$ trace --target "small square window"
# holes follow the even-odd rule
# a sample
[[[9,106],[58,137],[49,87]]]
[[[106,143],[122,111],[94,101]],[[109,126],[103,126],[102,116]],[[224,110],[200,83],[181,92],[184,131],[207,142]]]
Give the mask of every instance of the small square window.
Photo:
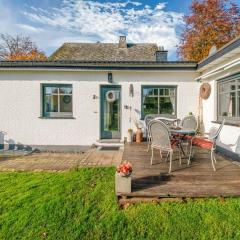
[[[42,115],[45,117],[54,117],[58,118],[65,117],[72,117],[72,85],[68,84],[67,85],[63,84],[55,85],[57,84],[44,84],[43,86],[42,84],[43,100],[43,111]]]

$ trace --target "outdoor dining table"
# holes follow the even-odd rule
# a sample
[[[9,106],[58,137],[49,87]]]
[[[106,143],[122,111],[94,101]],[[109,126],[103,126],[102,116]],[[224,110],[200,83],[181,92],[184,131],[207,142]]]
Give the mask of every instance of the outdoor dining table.
[[[182,143],[186,136],[192,136],[196,135],[196,130],[192,129],[187,129],[179,128],[181,129],[174,128],[170,128],[171,134],[174,136],[179,140],[179,147],[185,158],[186,156],[186,154],[183,148]]]

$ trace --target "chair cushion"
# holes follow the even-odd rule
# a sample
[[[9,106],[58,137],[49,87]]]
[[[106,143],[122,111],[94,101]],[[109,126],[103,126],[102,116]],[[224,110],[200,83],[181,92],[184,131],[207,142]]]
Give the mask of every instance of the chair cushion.
[[[178,140],[173,138],[172,140],[171,138],[171,146],[174,147],[178,145],[179,141]]]
[[[186,135],[185,138],[187,140],[191,140],[197,136],[191,135]]]
[[[212,146],[213,146],[213,142],[210,141],[202,138],[196,137],[192,139],[192,144],[202,148],[205,149],[211,150]]]
[[[184,135],[179,133],[176,133],[172,134],[172,137],[175,138],[183,138],[184,136]]]

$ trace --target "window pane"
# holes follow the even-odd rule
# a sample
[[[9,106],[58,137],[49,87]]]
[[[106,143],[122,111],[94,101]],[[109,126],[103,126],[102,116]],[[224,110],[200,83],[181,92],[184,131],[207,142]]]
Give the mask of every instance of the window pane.
[[[165,95],[167,95],[168,97],[169,93],[169,89],[165,89]]]
[[[160,113],[161,114],[174,114],[172,115],[176,114],[174,112],[175,98],[165,97],[160,97],[159,105]]]
[[[220,93],[223,92],[227,92],[234,91],[236,88],[236,81],[228,81],[230,82],[222,83],[219,85],[219,89]]]
[[[157,96],[158,96],[158,89],[154,89],[154,95]]]
[[[237,116],[236,115],[236,97],[235,92],[231,92],[233,93],[229,93],[221,94],[219,96],[219,104],[220,116],[233,117]]]
[[[160,89],[160,95],[163,96],[164,94],[164,89]]]
[[[158,98],[156,97],[146,97],[144,100],[143,107],[144,111],[144,115],[151,114],[158,114]]]
[[[60,112],[72,112],[72,96],[70,95],[61,95],[60,98]]]
[[[56,95],[46,95],[44,99],[44,111],[48,113],[51,112],[58,112],[58,96]]]
[[[175,89],[169,89],[170,93],[170,96],[173,97],[175,96]]]
[[[148,89],[148,95],[154,95],[154,89]]]
[[[59,90],[60,94],[72,94],[72,87],[70,86],[68,87],[60,87]]]
[[[143,90],[143,97],[150,95],[153,93],[153,89],[147,88]]]
[[[50,87],[46,86],[48,87],[44,87],[45,91],[45,94],[58,94],[58,88],[56,87],[52,87],[48,86]]]

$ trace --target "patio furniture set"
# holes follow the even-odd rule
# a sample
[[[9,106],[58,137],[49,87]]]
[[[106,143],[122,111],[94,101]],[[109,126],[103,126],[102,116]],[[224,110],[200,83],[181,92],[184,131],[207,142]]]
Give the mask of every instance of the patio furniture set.
[[[145,120],[147,135],[148,147],[147,151],[151,150],[151,166],[153,163],[154,153],[154,149],[160,150],[159,151],[161,159],[163,157],[162,153],[167,153],[166,158],[166,162],[170,157],[169,174],[172,169],[172,165],[173,153],[175,149],[178,151],[179,159],[179,163],[182,164],[182,155],[189,160],[186,164],[190,165],[193,154],[193,145],[210,151],[211,161],[212,167],[215,172],[217,167],[215,167],[216,161],[215,153],[216,147],[216,141],[223,127],[225,120],[223,120],[220,126],[217,130],[212,133],[205,133],[201,135],[197,134],[198,124],[196,118],[192,115],[184,117],[182,120],[169,117],[164,117],[153,115],[146,115]],[[186,147],[184,151],[184,144]]]

